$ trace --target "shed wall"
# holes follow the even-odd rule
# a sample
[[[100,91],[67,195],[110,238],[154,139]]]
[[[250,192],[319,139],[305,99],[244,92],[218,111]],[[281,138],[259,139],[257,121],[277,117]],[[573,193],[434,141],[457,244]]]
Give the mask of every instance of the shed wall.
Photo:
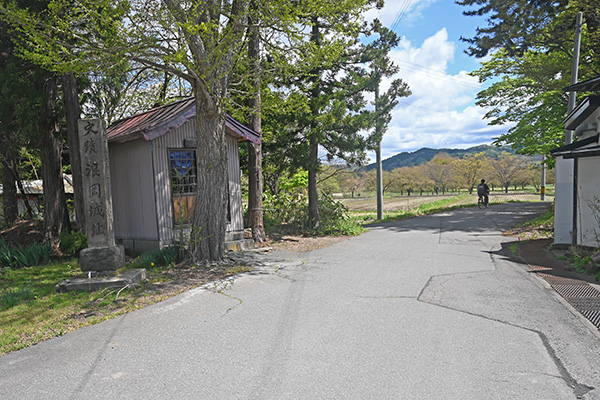
[[[600,157],[587,157],[578,159],[578,210],[577,221],[578,225],[577,240],[579,245],[591,247],[600,247],[600,181],[598,178],[598,166],[600,162]]]
[[[142,242],[154,243],[159,240],[156,218],[156,212],[153,189],[153,182],[150,143],[140,140],[142,139],[120,144],[109,144],[109,156],[114,219],[115,240],[131,248],[137,246],[128,246],[125,241],[132,240],[138,240]]]
[[[241,188],[241,182],[239,156],[239,146],[237,140],[229,135],[226,136],[227,148],[228,167],[229,185],[230,196],[231,216],[231,221],[226,231],[240,233],[242,237],[236,237],[231,239],[242,239],[244,226],[242,205]]]
[[[170,169],[168,154],[168,149],[179,148],[184,148],[184,139],[191,139],[195,138],[195,119],[193,119],[174,130],[152,141],[153,146],[152,155],[154,162],[154,171],[155,177],[154,188],[156,196],[157,211],[158,217],[158,227],[162,245],[172,244],[175,236],[173,220],[173,208],[171,196]]]
[[[156,198],[156,207],[158,218],[158,228],[161,241],[161,247],[173,243],[176,236],[174,229],[169,170],[168,150],[175,148],[184,148],[184,139],[194,139],[196,134],[195,129],[195,117],[182,126],[152,141],[152,158],[154,162],[154,190]],[[243,237],[243,220],[241,200],[241,187],[238,143],[236,139],[227,134],[226,136],[231,213],[232,221],[226,226],[227,240],[233,240],[232,234],[237,231]]]
[[[556,158],[555,171],[555,219],[554,244],[559,245],[570,245],[572,242],[573,216],[573,193],[574,171],[574,161],[571,159],[565,159],[561,156]]]

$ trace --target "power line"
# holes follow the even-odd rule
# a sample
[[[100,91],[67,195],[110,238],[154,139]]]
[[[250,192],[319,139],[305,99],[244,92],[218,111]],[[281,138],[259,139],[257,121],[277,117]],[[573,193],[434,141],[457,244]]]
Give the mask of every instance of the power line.
[[[404,2],[397,13],[394,21],[390,28],[390,30],[395,31],[395,30],[398,26],[405,13],[408,9],[411,4],[412,0],[404,0]]]
[[[427,74],[431,72],[437,74],[441,78],[454,81],[456,83],[476,89],[480,87],[478,84],[467,82],[463,77],[459,77],[454,75],[449,75],[442,71],[410,62],[408,61],[399,59],[394,57],[390,57],[390,59],[403,64],[408,64],[411,66],[402,66],[410,71]]]
[[[447,110],[436,110],[429,108],[417,105],[413,103],[411,103],[404,101],[399,100],[398,103],[407,105],[411,107],[415,107],[423,109],[428,111],[437,113],[449,111]]]
[[[450,111],[457,111],[457,109],[456,108],[448,109],[439,109],[437,110],[414,104],[414,102],[412,103],[405,101],[399,100],[398,103],[400,104],[404,104],[411,107],[415,107],[423,109],[431,112],[438,113],[442,113]]]

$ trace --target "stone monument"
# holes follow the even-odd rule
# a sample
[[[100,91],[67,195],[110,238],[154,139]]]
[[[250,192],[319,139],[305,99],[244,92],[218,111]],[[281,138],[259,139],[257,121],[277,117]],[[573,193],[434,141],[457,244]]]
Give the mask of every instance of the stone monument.
[[[86,229],[88,240],[88,247],[80,252],[80,264],[82,271],[115,271],[125,264],[124,248],[115,244],[113,228],[113,218],[109,163],[108,146],[104,121],[97,119],[78,120],[78,127],[80,139],[80,147],[82,179],[84,198],[84,205],[86,212]]]
[[[88,247],[80,252],[80,265],[83,275],[65,280],[56,286],[56,290],[60,292],[69,291],[92,291],[108,287],[121,288],[141,281],[147,278],[145,269],[130,269],[120,270],[125,264],[125,254],[123,246],[116,245],[114,236],[112,202],[107,136],[104,121],[97,119],[78,120],[78,131],[79,129],[82,179],[82,187],[84,195],[84,208],[86,212],[86,229],[88,241]]]

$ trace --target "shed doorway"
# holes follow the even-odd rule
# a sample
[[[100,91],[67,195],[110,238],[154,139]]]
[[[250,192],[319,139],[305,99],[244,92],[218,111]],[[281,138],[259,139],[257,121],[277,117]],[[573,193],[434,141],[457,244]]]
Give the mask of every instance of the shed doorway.
[[[193,216],[196,199],[197,177],[196,151],[193,149],[169,149],[169,155],[171,190],[173,207],[174,223],[177,225],[187,225],[191,223]]]

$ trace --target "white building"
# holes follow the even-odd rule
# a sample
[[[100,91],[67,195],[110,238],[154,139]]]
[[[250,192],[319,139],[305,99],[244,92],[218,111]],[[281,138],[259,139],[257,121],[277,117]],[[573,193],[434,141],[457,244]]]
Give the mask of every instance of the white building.
[[[550,153],[556,157],[556,193],[555,216],[555,244],[564,245],[577,245],[589,247],[600,247],[600,132],[600,96],[588,96],[564,119],[565,129],[574,131],[577,141],[554,150]],[[600,89],[600,77],[569,86],[566,91],[591,91]]]

